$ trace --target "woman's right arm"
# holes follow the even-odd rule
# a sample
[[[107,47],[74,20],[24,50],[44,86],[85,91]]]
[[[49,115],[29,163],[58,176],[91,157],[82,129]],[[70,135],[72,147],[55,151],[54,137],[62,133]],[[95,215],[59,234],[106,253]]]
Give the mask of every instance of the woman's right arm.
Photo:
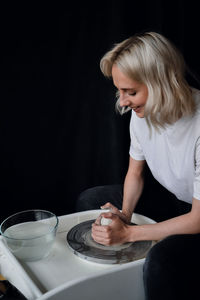
[[[124,193],[123,198],[122,213],[114,206],[110,203],[106,203],[102,208],[107,208],[111,209],[111,213],[104,213],[99,216],[95,222],[92,227],[92,236],[95,241],[101,244],[107,245],[108,241],[109,236],[109,243],[112,242],[111,244],[127,242],[124,239],[124,231],[125,233],[125,239],[127,239],[127,228],[131,228],[135,226],[130,226],[126,225],[131,221],[132,214],[139,199],[141,195],[143,189],[144,181],[143,176],[143,172],[145,164],[145,160],[135,160],[130,157],[128,172],[127,172],[124,183]],[[101,217],[110,218],[114,218],[114,215],[118,215],[120,219],[114,221],[108,226],[100,226]],[[111,228],[112,224],[115,224],[111,231],[107,228]],[[122,235],[119,235],[121,231]],[[128,239],[130,238],[128,233]]]
[[[125,178],[124,185],[123,201],[122,210],[122,214],[126,216],[126,220],[130,222],[132,214],[140,197],[141,196],[144,184],[144,179],[143,174],[145,164],[145,160],[136,160],[131,157],[130,158],[128,171]]]
[[[133,212],[142,192],[144,183],[143,173],[145,164],[145,160],[137,160],[133,159],[130,155],[128,171],[127,172],[124,183],[123,195],[122,212],[119,211],[116,207],[111,204],[113,203],[107,203],[100,208],[107,209],[105,208],[111,209],[111,212],[117,215],[126,223],[130,223],[132,215]],[[97,217],[96,223],[100,223],[101,215],[98,219]]]

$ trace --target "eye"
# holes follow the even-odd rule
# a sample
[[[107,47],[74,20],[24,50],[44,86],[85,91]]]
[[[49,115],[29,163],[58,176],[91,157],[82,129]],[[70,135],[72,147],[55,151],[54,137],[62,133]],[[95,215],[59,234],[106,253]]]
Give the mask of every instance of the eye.
[[[129,93],[130,96],[135,96],[136,94],[135,90],[134,92]]]

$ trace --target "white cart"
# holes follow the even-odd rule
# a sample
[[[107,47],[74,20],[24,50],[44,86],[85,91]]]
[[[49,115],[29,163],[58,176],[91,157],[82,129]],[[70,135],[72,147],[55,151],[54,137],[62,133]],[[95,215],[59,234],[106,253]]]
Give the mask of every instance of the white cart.
[[[66,237],[69,230],[74,226],[82,222],[96,218],[102,211],[100,210],[94,210],[71,214],[59,217],[59,225],[55,243],[48,257],[39,261],[22,263],[17,260],[9,251],[4,244],[1,236],[0,239],[0,273],[14,284],[30,300],[68,300],[77,300],[82,298],[88,300],[113,299],[118,300],[127,299],[144,300],[144,295],[143,280],[142,278],[144,259],[139,260],[119,265],[100,264],[85,260],[75,255],[69,248],[67,244]],[[138,224],[146,224],[155,223],[153,220],[138,214],[133,213],[132,222]]]

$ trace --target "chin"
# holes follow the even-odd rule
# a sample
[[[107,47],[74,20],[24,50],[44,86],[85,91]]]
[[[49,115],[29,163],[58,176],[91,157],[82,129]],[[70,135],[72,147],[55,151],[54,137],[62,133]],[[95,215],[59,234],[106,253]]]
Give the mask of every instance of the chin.
[[[138,113],[140,112],[136,113],[137,117],[142,118],[144,118],[144,113]]]

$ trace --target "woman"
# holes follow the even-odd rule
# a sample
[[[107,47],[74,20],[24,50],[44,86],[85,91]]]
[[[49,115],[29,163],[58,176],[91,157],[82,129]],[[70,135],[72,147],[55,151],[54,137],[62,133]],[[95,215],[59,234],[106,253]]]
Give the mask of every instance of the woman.
[[[101,69],[104,75],[111,78],[118,91],[118,97],[117,106],[121,113],[132,110],[130,125],[130,135],[131,139],[129,168],[124,182],[122,212],[118,211],[119,205],[115,205],[115,201],[104,204],[103,208],[111,207],[113,212],[102,215],[113,220],[109,226],[100,226],[99,219],[93,224],[92,236],[96,242],[107,245],[144,240],[154,240],[159,241],[150,251],[146,259],[144,267],[144,282],[146,299],[191,299],[199,299],[200,295],[198,291],[198,277],[194,271],[194,267],[200,267],[200,132],[200,92],[189,86],[184,77],[185,69],[184,59],[177,49],[163,35],[153,32],[149,32],[134,36],[118,44],[101,59]],[[135,226],[130,225],[131,216],[142,193],[144,184],[143,173],[145,164],[146,162],[155,179],[169,191],[175,195],[176,199],[170,202],[172,212],[178,202],[179,212],[173,218],[169,213],[169,218],[154,224]],[[86,195],[78,200],[77,208],[83,204],[83,198],[85,202],[90,201]],[[162,205],[162,198],[159,205],[155,209],[159,210]]]

